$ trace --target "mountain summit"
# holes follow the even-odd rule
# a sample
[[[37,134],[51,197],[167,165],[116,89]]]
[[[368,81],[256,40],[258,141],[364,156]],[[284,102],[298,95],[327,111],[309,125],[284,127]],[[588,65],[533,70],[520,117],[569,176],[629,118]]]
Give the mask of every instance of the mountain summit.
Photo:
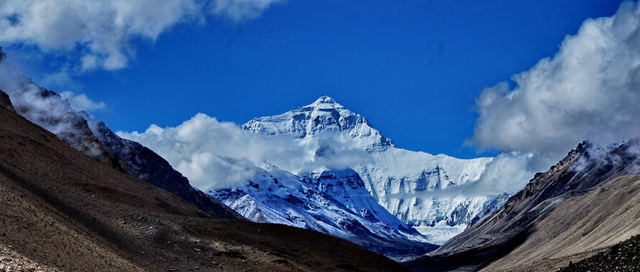
[[[473,222],[474,218],[500,206],[506,200],[505,196],[497,197],[503,192],[497,192],[493,195],[473,196],[460,195],[460,188],[478,181],[487,163],[491,162],[493,158],[481,158],[470,160],[463,160],[443,155],[434,155],[397,148],[390,139],[371,126],[370,122],[362,116],[347,109],[330,97],[322,96],[313,103],[279,115],[255,118],[241,127],[245,130],[264,135],[293,137],[301,140],[291,144],[304,144],[317,147],[315,160],[317,164],[327,163],[325,168],[320,167],[316,174],[332,168],[329,164],[356,153],[363,159],[347,161],[340,167],[354,169],[374,201],[408,225],[414,227],[428,238],[428,242],[441,243],[461,232]],[[234,204],[218,199],[232,206]]]
[[[281,135],[286,134],[300,139],[309,138],[325,133],[337,133],[344,137],[351,140],[359,147],[368,151],[383,151],[394,146],[391,140],[382,135],[381,133],[370,125],[369,121],[360,115],[350,111],[330,97],[326,96],[322,96],[313,103],[296,110],[289,111],[280,115],[255,118],[242,126],[242,128],[259,134],[272,135]]]

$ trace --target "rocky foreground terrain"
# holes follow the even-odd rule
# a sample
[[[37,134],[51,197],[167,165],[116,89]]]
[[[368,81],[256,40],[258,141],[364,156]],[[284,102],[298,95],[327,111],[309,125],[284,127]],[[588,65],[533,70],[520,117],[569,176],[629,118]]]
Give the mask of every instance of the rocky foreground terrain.
[[[586,271],[597,272],[633,272],[640,271],[640,234],[625,241],[615,245],[606,250],[596,255],[576,263],[571,263],[566,267],[558,271],[560,272],[582,272]]]
[[[13,250],[10,246],[0,245],[0,272],[7,272],[11,271],[18,272],[56,272],[60,270],[40,264],[29,259],[19,254]]]

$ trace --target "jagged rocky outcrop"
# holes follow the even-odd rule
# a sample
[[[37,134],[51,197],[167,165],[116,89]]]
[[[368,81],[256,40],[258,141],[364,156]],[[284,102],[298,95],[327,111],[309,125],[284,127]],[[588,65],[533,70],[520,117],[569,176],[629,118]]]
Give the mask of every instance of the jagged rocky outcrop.
[[[255,118],[241,127],[246,130],[265,135],[294,137],[308,144],[313,141],[318,147],[316,154],[331,163],[341,157],[332,150],[361,150],[368,158],[345,166],[356,171],[363,181],[365,187],[376,201],[389,212],[427,236],[430,242],[441,243],[465,229],[481,213],[488,207],[498,207],[487,205],[503,192],[496,192],[495,195],[467,196],[455,191],[459,188],[477,181],[492,158],[481,158],[470,160],[463,160],[443,155],[432,155],[427,153],[411,151],[395,147],[391,140],[374,128],[369,121],[362,116],[350,111],[330,97],[324,96],[309,105],[280,115]]]
[[[44,128],[58,136],[61,140],[82,153],[115,169],[131,174],[177,195],[183,199],[214,216],[222,218],[239,218],[238,214],[229,209],[211,197],[192,187],[186,178],[172,168],[168,162],[149,149],[135,142],[123,139],[117,136],[100,121],[94,120],[85,113],[75,111],[66,100],[62,99],[60,95],[37,85],[29,78],[21,74],[8,62],[5,54],[0,47],[0,89],[7,93],[16,112],[30,121]]]
[[[10,98],[4,91],[0,90],[0,107],[1,107],[10,111],[14,113],[16,113],[15,108],[14,108]]]
[[[544,264],[549,266],[566,265],[566,261],[616,243],[640,232],[638,225],[640,197],[633,193],[640,187],[640,178],[634,174],[640,173],[640,157],[638,151],[638,142],[634,140],[611,148],[603,148],[587,143],[583,143],[573,150],[561,161],[545,173],[538,173],[525,188],[510,198],[501,208],[490,213],[474,225],[449,241],[436,251],[427,256],[408,263],[416,271],[473,271],[483,269],[487,271],[504,269],[509,270],[522,270]]]

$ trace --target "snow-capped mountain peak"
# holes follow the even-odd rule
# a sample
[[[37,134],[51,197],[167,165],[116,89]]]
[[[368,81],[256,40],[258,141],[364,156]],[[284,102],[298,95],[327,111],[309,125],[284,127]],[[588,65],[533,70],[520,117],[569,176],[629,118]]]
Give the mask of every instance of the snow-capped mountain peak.
[[[342,141],[350,141],[356,146],[369,151],[383,151],[394,145],[391,141],[370,125],[369,121],[360,115],[352,112],[337,102],[332,98],[327,96],[322,96],[313,103],[280,115],[255,118],[242,126],[242,128],[256,133],[268,135],[289,135],[301,139],[310,138],[316,136],[328,134]]]
[[[391,141],[370,125],[369,121],[362,116],[347,109],[330,97],[322,96],[313,103],[279,115],[256,118],[243,125],[243,129],[259,134],[268,135],[281,135],[303,139],[304,144],[315,143],[315,157],[317,164],[334,162],[342,156],[352,156],[353,152],[343,152],[357,150],[364,151],[366,159],[351,161],[341,164],[346,171],[332,171],[333,178],[322,176],[322,169],[334,169],[328,165],[315,170],[317,180],[329,184],[318,184],[318,188],[329,188],[333,180],[342,184],[357,180],[363,183],[370,196],[393,215],[428,236],[430,242],[441,243],[465,229],[476,216],[486,213],[487,208],[499,193],[483,196],[462,196],[460,188],[478,181],[486,166],[493,158],[481,158],[470,160],[463,160],[443,155],[433,155],[423,152],[415,152],[395,147]],[[338,177],[336,173],[347,174],[351,170],[358,178],[353,178],[349,175]],[[347,206],[354,199],[340,199]],[[331,195],[342,195],[343,191],[334,191]],[[355,190],[348,195],[360,195]],[[355,206],[367,206],[358,202]]]
[[[325,95],[320,97],[313,103],[307,106],[319,107],[323,107],[340,108],[344,108],[341,104],[337,103],[336,100],[330,97]]]

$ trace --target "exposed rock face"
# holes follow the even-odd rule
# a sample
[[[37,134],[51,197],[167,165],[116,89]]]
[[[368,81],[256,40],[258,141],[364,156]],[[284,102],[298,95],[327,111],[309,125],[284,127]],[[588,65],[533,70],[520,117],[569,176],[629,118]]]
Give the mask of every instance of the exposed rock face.
[[[588,252],[620,241],[640,232],[637,222],[638,216],[625,217],[628,211],[635,212],[635,208],[640,202],[639,198],[628,193],[637,190],[637,176],[628,176],[639,172],[640,166],[638,142],[632,141],[614,148],[608,149],[599,148],[586,143],[581,144],[564,159],[544,174],[537,174],[526,187],[508,200],[503,207],[487,215],[476,224],[446,243],[434,253],[409,264],[419,271],[477,270],[483,268],[488,270],[503,269],[519,269],[543,260],[560,259],[575,254]]]
[[[16,112],[12,104],[10,97],[4,91],[0,90],[0,107],[4,108],[14,113]]]

